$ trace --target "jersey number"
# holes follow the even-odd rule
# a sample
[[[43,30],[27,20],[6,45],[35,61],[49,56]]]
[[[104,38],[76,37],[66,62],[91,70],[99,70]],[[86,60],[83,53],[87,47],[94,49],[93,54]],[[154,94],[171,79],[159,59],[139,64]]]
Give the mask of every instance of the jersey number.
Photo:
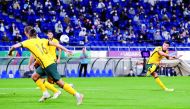
[[[37,43],[36,46],[41,53],[44,54],[44,53],[47,54],[48,53],[47,49],[43,46],[43,42],[41,45],[41,48]]]

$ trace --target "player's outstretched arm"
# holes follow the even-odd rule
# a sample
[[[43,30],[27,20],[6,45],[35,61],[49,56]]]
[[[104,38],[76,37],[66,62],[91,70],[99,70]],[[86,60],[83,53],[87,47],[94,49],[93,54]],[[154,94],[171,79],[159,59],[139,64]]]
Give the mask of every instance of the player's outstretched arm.
[[[62,49],[59,48],[58,51],[59,51],[58,54],[57,63],[61,63],[60,62],[61,57]]]
[[[181,56],[182,58],[182,55],[176,56],[170,56],[166,53],[162,51],[158,51],[159,54],[166,57],[166,58],[170,60],[179,59]]]
[[[58,43],[55,43],[51,41],[49,41],[49,45],[51,45],[61,49],[70,54],[72,54],[72,51],[69,50],[63,46]]]
[[[12,46],[11,47],[8,53],[9,56],[12,56],[12,52],[17,48],[21,47],[22,46],[21,43],[18,43]]]
[[[30,71],[31,71],[35,70],[33,69],[34,67],[34,62],[35,60],[33,56],[32,55],[31,53],[29,60],[28,67]]]
[[[169,59],[170,60],[178,59],[183,56],[181,55],[177,56],[170,56]]]
[[[166,57],[168,57],[170,56],[166,53],[162,51],[158,51],[159,54]]]

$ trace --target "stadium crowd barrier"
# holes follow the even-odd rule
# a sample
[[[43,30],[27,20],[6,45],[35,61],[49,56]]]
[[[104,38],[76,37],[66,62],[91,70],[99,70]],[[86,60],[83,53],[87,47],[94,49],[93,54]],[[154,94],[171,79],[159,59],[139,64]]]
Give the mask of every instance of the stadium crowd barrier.
[[[141,58],[89,58],[89,62],[87,72],[87,77],[106,77],[125,76],[144,76],[145,72],[144,70],[143,72],[143,59]],[[2,57],[4,58],[0,58],[0,77],[3,78],[13,78],[30,77],[33,72],[29,71],[28,66],[29,57],[15,57],[11,58],[7,57]],[[58,64],[58,71],[62,77],[78,77],[79,72],[80,64],[79,58],[62,58],[60,64]],[[166,63],[164,61],[161,65],[160,69],[158,71],[159,75],[170,76],[176,76],[174,69],[170,66],[170,63]]]

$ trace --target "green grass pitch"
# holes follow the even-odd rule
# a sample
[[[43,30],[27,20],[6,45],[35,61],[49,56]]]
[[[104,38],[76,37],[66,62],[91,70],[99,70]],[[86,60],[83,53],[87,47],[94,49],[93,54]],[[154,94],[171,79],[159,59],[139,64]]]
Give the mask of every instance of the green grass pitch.
[[[171,88],[175,88],[175,92],[165,92],[160,89],[157,85],[152,77],[131,77],[133,78],[125,77],[117,77],[115,78],[63,78],[67,83],[73,83],[76,89],[81,92],[85,95],[84,101],[82,105],[78,106],[76,104],[75,98],[64,91],[62,91],[62,95],[58,99],[54,100],[49,99],[43,103],[39,103],[38,100],[42,94],[39,89],[36,89],[36,85],[34,83],[31,79],[0,79],[0,109],[190,109],[190,77],[162,77],[161,79],[167,87]]]

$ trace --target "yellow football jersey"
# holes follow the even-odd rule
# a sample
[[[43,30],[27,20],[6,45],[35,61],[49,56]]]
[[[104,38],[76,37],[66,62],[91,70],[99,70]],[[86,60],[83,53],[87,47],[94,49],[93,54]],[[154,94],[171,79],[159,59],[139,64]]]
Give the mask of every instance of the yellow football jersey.
[[[34,38],[33,39],[29,39],[25,41],[21,42],[22,47],[29,49],[30,51],[33,55],[37,61],[39,61],[43,69],[44,68],[45,68],[50,65],[54,63],[55,63],[55,62],[50,53],[49,54],[48,46],[48,42],[50,42],[46,39]]]
[[[57,59],[56,54],[56,47],[54,46],[49,46],[49,51],[50,53],[53,57],[54,61],[58,60]],[[60,42],[56,39],[54,37],[51,41],[55,43],[59,43]]]
[[[159,64],[160,62],[165,56],[160,55],[158,52],[158,51],[162,51],[168,54],[168,51],[164,51],[162,48],[162,46],[158,46],[160,47],[156,47],[149,58],[147,62],[147,64]]]

